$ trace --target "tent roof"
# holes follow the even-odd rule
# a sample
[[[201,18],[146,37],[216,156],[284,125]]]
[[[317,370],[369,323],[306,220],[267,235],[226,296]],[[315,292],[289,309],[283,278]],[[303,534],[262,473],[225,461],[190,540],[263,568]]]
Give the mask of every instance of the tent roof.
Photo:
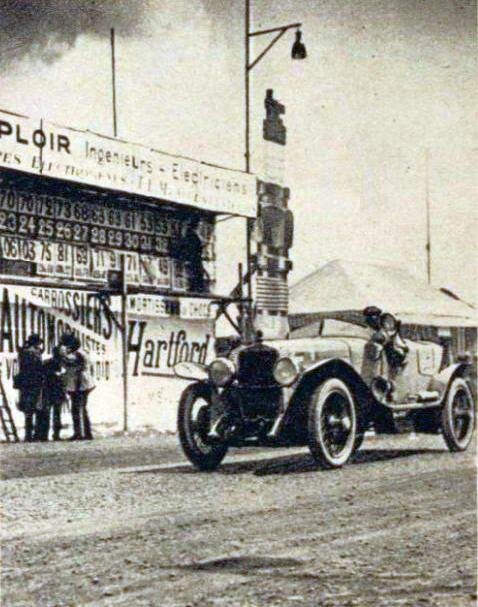
[[[462,300],[458,300],[414,277],[404,269],[378,264],[372,264],[340,260],[333,260],[299,281],[291,287],[289,309],[291,315],[329,312],[360,311],[370,305],[374,305],[386,311],[393,313],[405,323],[450,327],[478,326],[476,309]]]

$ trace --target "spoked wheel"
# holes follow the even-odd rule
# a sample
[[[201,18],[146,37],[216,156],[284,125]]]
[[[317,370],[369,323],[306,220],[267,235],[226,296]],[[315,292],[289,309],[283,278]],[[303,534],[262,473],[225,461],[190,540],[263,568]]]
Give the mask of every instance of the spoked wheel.
[[[209,471],[216,469],[223,459],[227,452],[227,445],[208,440],[208,433],[210,429],[211,409],[210,391],[208,385],[198,383],[189,386],[183,393],[180,401],[178,413],[178,431],[181,445],[185,454],[194,466],[200,470]]]
[[[455,378],[450,385],[442,411],[442,424],[443,436],[449,450],[453,452],[465,451],[471,441],[475,424],[475,408],[472,395],[469,387],[464,379],[460,378]]]
[[[341,380],[337,378],[332,378],[322,383],[313,393],[310,404],[309,417],[309,448],[315,460],[324,468],[337,468],[343,466],[353,453],[360,441],[357,431],[357,406],[354,398],[348,386]]]

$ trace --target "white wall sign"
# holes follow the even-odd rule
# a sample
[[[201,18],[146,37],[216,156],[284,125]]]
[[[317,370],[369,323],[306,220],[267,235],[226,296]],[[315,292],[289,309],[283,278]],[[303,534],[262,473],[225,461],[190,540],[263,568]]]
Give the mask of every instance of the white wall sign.
[[[37,332],[45,341],[45,356],[50,356],[52,349],[64,332],[75,332],[90,363],[96,386],[90,397],[90,414],[94,425],[106,432],[120,429],[122,422],[122,394],[121,337],[115,325],[103,309],[94,293],[69,289],[36,286],[26,287],[1,285],[0,290],[0,375],[17,424],[23,425],[22,416],[15,406],[18,395],[13,388],[13,377],[17,370],[18,350],[30,333]],[[177,315],[179,307],[177,298],[165,298],[146,295],[128,296],[128,333],[130,390],[129,421],[131,429],[149,426],[162,430],[174,430],[177,413],[177,402],[185,383],[174,376],[174,364],[184,361],[207,363],[214,355],[213,322],[198,315],[185,320]],[[113,297],[112,308],[116,314],[119,310],[119,297]],[[65,414],[64,420],[71,425],[71,416]]]
[[[87,131],[74,130],[41,120],[35,120],[0,110],[0,167],[32,173],[155,198],[192,206],[204,210],[254,217],[256,213],[256,178],[243,172],[214,166],[184,157],[170,155],[144,146],[106,137]]]
[[[195,298],[180,298],[180,317],[186,319],[214,319],[217,311],[217,306],[211,305],[211,300]]]

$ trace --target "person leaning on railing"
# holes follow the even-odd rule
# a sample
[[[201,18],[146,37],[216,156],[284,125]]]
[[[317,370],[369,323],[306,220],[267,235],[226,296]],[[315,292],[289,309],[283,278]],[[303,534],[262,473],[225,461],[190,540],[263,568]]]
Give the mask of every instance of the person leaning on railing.
[[[191,215],[188,221],[185,232],[183,237],[171,243],[170,253],[172,257],[183,263],[186,271],[188,283],[188,288],[191,292],[198,293],[204,293],[207,289],[208,276],[204,267],[202,258],[203,248],[203,244],[198,232],[200,220],[196,215]]]

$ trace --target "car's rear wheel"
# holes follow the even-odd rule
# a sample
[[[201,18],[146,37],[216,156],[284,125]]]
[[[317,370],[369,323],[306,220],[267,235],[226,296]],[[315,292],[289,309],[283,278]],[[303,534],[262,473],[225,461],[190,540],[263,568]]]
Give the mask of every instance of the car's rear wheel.
[[[346,464],[356,448],[359,439],[357,431],[357,404],[351,391],[345,382],[338,378],[330,378],[318,386],[312,394],[309,405],[308,434],[309,449],[319,465],[325,468],[338,468]]]
[[[442,410],[442,425],[443,437],[449,450],[453,452],[465,451],[471,441],[475,424],[475,407],[472,395],[469,386],[463,378],[458,377],[453,379],[447,393]]]
[[[211,411],[211,404],[210,389],[206,384],[196,383],[187,387],[181,397],[178,412],[178,431],[181,445],[185,454],[192,464],[200,470],[209,471],[216,469],[227,453],[227,446],[221,443],[211,441],[207,436],[210,429]]]

